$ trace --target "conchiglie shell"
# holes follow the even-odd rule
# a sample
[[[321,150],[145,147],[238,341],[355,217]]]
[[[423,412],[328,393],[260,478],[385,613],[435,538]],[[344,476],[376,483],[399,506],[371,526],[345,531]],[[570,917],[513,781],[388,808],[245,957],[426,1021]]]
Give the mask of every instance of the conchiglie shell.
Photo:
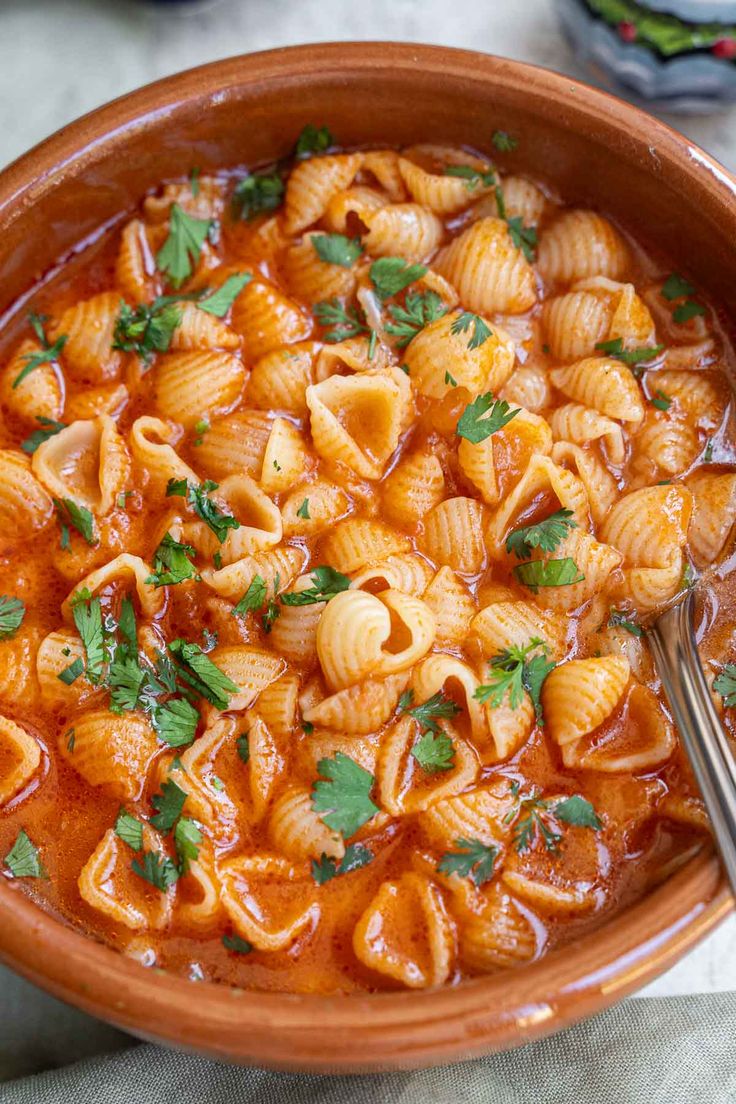
[[[240,337],[221,319],[199,307],[195,302],[184,302],[178,308],[181,314],[181,321],[174,331],[169,348],[174,351],[210,350],[214,349],[233,350],[240,346]]]
[[[687,479],[687,485],[693,496],[693,510],[688,532],[689,546],[698,567],[713,563],[724,550],[736,519],[736,474],[718,474],[705,471],[697,471]]]
[[[126,406],[130,397],[127,387],[120,382],[92,388],[67,396],[64,406],[64,418],[69,422],[93,419],[102,415],[109,415],[117,418]]]
[[[553,356],[562,361],[572,361],[593,355],[597,344],[605,340],[609,331],[612,309],[607,300],[590,292],[582,291],[572,291],[564,295],[547,301],[543,307],[542,320],[546,342]]]
[[[358,589],[338,593],[325,607],[317,627],[316,646],[321,667],[328,685],[335,691],[352,685],[369,676],[381,663],[383,656],[383,646],[390,636],[392,629],[390,611],[377,597]]]
[[[358,921],[353,934],[353,950],[363,965],[412,989],[427,988],[443,984],[449,978],[452,967],[454,943],[454,931],[439,889],[433,882],[418,873],[403,873],[398,880],[385,882]]]
[[[318,221],[324,214],[334,196],[348,188],[359,170],[363,161],[363,153],[354,153],[309,158],[297,164],[289,175],[284,205],[286,231],[290,234],[296,234]]]
[[[273,428],[273,421],[266,413],[259,410],[241,410],[213,422],[210,426],[197,449],[197,462],[208,477],[218,480],[243,472],[255,479],[259,478],[263,469],[266,447]]]
[[[275,737],[283,746],[291,739],[296,721],[296,714],[300,684],[298,674],[287,673],[265,687],[258,696],[257,711]]]
[[[644,406],[640,388],[631,370],[621,362],[612,358],[588,358],[571,365],[551,371],[550,376],[554,386],[576,402],[591,408],[610,418],[635,424],[639,424],[644,419]]]
[[[459,940],[460,957],[466,968],[476,973],[491,973],[512,968],[533,960],[539,952],[539,927],[534,925],[528,915],[510,895],[494,887],[489,894],[488,905],[479,916],[469,913],[460,923]]]
[[[405,535],[379,522],[364,518],[350,518],[338,523],[320,545],[320,559],[342,573],[352,575],[368,566],[382,562],[390,556],[410,551],[410,542]]]
[[[608,334],[609,339],[622,338],[626,349],[642,346],[651,347],[655,342],[655,329],[652,316],[643,300],[639,297],[633,284],[619,284],[602,277],[597,277],[588,281],[581,282],[577,287],[583,289],[602,289],[613,296],[613,311]]]
[[[64,391],[63,378],[56,363],[43,363],[27,375],[14,387],[15,382],[28,364],[27,358],[36,355],[42,351],[37,341],[27,339],[20,344],[4,369],[0,378],[0,398],[5,411],[29,424],[37,425],[37,417],[43,417],[56,421],[60,421],[64,407]]]
[[[525,226],[535,226],[539,223],[548,201],[543,192],[528,179],[518,176],[505,176],[502,182],[502,191],[506,218],[521,218]],[[500,217],[495,191],[484,197],[472,206],[471,215],[474,219],[486,217]]]
[[[150,565],[140,557],[127,553],[122,553],[90,573],[80,580],[63,602],[61,608],[62,617],[67,625],[73,624],[72,600],[77,593],[87,590],[93,596],[117,583],[133,583],[142,613],[147,619],[152,620],[162,611],[165,603],[165,596],[163,588],[156,588],[147,582],[152,570]]]
[[[479,770],[478,756],[467,742],[460,737],[456,728],[448,721],[443,722],[443,730],[451,739],[455,750],[452,769],[428,774],[418,766],[411,752],[420,734],[420,729],[410,716],[402,716],[385,731],[382,737],[375,772],[379,806],[395,817],[417,813],[423,813],[436,803],[462,792],[475,781]]]
[[[405,527],[415,526],[430,510],[441,502],[445,487],[444,473],[439,459],[431,452],[422,450],[405,455],[387,477],[383,485],[383,512],[389,521]]]
[[[483,539],[483,506],[473,498],[457,497],[445,500],[431,510],[426,518],[422,544],[424,550],[430,558],[463,574],[474,575],[482,569],[486,561],[486,551]]]
[[[270,841],[277,850],[293,860],[318,859],[325,854],[337,860],[341,859],[346,851],[341,834],[327,827],[313,808],[309,790],[290,786],[275,802],[269,821],[268,830]]]
[[[695,430],[686,422],[651,412],[643,428],[638,432],[634,441],[634,452],[632,470],[640,476],[640,481],[653,483],[658,475],[674,476],[682,473],[688,469],[701,451],[701,443]]]
[[[50,324],[47,333],[49,341],[53,344],[62,334],[67,336],[61,357],[66,374],[79,383],[98,383],[118,379],[122,364],[122,352],[113,349],[114,332],[122,301],[118,292],[109,291],[80,302],[64,311],[58,321]]]
[[[282,267],[284,278],[290,292],[295,298],[311,304],[337,297],[350,297],[354,292],[356,284],[355,266],[345,266],[324,261],[318,254],[315,243],[326,237],[321,231],[305,235],[301,242],[295,243],[287,248],[282,259]]]
[[[455,722],[458,726],[467,724],[474,747],[479,750],[488,740],[488,730],[484,708],[474,696],[480,684],[476,675],[468,665],[454,656],[444,653],[434,653],[425,658],[413,671],[411,685],[413,693],[412,702],[417,705],[429,700],[442,691],[450,700],[460,704],[460,712]]]
[[[152,892],[149,884],[131,868],[132,853],[128,845],[120,840],[111,827],[106,833],[80,872],[78,883],[79,893],[86,903],[109,920],[135,931],[156,931],[165,929],[169,923],[176,891],[175,883],[163,892]],[[161,838],[146,826],[143,835],[145,849],[161,853]]]
[[[6,717],[0,715],[0,808],[19,794],[28,784],[38,769],[41,761],[41,752],[39,744],[23,727]]]
[[[162,415],[190,427],[203,418],[207,419],[224,412],[235,404],[242,392],[246,377],[245,370],[239,359],[225,352],[204,351],[165,354],[161,356],[155,371],[155,401],[157,408]]]
[[[390,589],[398,590],[418,597],[422,596],[433,573],[428,563],[419,556],[410,553],[405,555],[387,557],[385,561],[365,569],[357,574],[351,582],[351,589],[363,589],[375,594]]]
[[[372,150],[365,152],[362,167],[364,172],[372,174],[380,186],[385,191],[392,202],[399,202],[406,197],[406,191],[399,166],[399,154],[393,150]]]
[[[0,643],[0,705],[9,708],[34,709],[38,700],[39,690],[37,682],[34,658],[39,644],[37,631],[23,627],[10,638]]]
[[[337,194],[330,200],[323,221],[329,231],[344,234],[354,227],[356,219],[366,226],[365,215],[384,206],[388,201],[387,197],[374,189],[363,185],[356,185]]]
[[[220,899],[220,884],[211,847],[207,843],[199,844],[197,859],[190,861],[188,870],[183,880],[178,882],[175,915],[175,924],[199,933],[210,933],[221,925],[223,911]]]
[[[139,219],[132,219],[122,230],[115,269],[115,280],[124,295],[135,302],[150,302],[159,291],[159,281],[156,270],[155,260],[148,237],[145,224]]]
[[[560,746],[573,742],[592,732],[613,712],[625,689],[630,677],[629,662],[622,656],[604,656],[570,661],[558,665],[546,678],[542,690],[542,703],[546,729],[553,740]]]
[[[682,413],[700,428],[709,431],[714,430],[721,422],[725,408],[726,397],[722,388],[714,377],[701,371],[692,372],[662,369],[647,374],[647,386],[650,393],[654,395],[658,389],[674,401],[674,410]]]
[[[23,453],[8,449],[0,451],[0,549],[20,537],[27,539],[32,532],[41,530],[49,524],[53,516],[54,508],[51,498],[41,484],[32,473],[30,459]]]
[[[74,718],[74,740],[71,750],[66,735],[59,736],[58,751],[90,786],[103,786],[108,793],[122,801],[133,801],[140,797],[145,785],[148,770],[159,749],[157,737],[147,718],[143,714],[127,711],[119,716],[103,710],[83,714]]]
[[[284,673],[287,664],[282,658],[264,650],[243,645],[219,646],[210,653],[209,658],[239,688],[239,692],[230,695],[228,708],[232,711],[244,710],[255,704],[261,692]]]
[[[498,312],[513,314],[523,313],[535,305],[537,297],[535,274],[533,269],[520,250],[515,247],[509,233],[507,224],[501,219],[486,218],[477,221],[452,241],[435,260],[434,266],[457,290],[466,309],[482,314]]]
[[[567,649],[565,622],[554,615],[540,610],[533,603],[515,600],[501,600],[489,603],[474,617],[470,626],[470,632],[478,641],[485,657],[490,658],[511,648],[524,648],[535,638],[541,639],[547,647],[550,655],[557,660],[563,657]]]
[[[223,565],[227,566],[245,557],[272,547],[280,542],[282,535],[281,515],[277,507],[248,475],[231,475],[220,483],[216,491],[211,493],[221,509],[238,520],[240,528],[228,530],[226,539],[221,543],[211,529],[203,521],[192,521],[185,524],[183,534],[187,541],[195,546],[203,555],[212,557],[216,552],[220,553]]]
[[[334,376],[307,389],[306,397],[310,412],[311,433],[315,450],[325,459],[344,463],[364,479],[379,479],[398,443],[407,399],[393,378],[380,372],[367,372],[351,377]]]
[[[579,572],[584,577],[579,583],[562,586],[542,588],[534,595],[534,602],[546,609],[562,612],[573,610],[610,585],[612,575],[621,564],[623,557],[618,549],[608,544],[599,542],[581,530],[574,530],[568,538],[555,553],[558,558],[572,558]]]
[[[486,529],[486,539],[490,550],[496,557],[503,557],[506,538],[526,508],[531,505],[538,496],[545,494],[554,496],[563,508],[570,510],[578,527],[586,527],[588,520],[588,503],[584,485],[575,475],[555,464],[550,457],[540,454],[533,454],[523,476],[494,513]]]
[[[304,342],[283,348],[275,349],[259,359],[254,365],[245,390],[245,401],[251,406],[264,411],[279,410],[300,417],[306,416],[308,410],[305,396],[306,388],[314,382],[313,363],[319,347],[315,342]]]
[[[46,636],[40,643],[36,657],[36,671],[42,697],[46,706],[52,709],[78,707],[101,695],[103,691],[82,677],[76,679],[70,686],[60,680],[59,674],[78,659],[84,662],[85,652],[80,636],[72,629],[59,629]]]
[[[563,440],[582,445],[592,441],[601,440],[608,460],[615,465],[623,463],[626,453],[621,427],[611,419],[605,417],[594,410],[576,403],[570,403],[557,408],[550,413],[548,420],[555,440]]]
[[[274,287],[255,278],[243,290],[236,299],[232,309],[231,327],[244,338],[244,355],[252,362],[283,346],[305,341],[311,334],[313,323],[297,302]]]
[[[551,404],[551,390],[548,374],[542,365],[530,363],[516,368],[512,375],[500,391],[498,396],[513,405],[517,405],[532,413],[538,414]]]
[[[406,669],[412,666],[428,652],[434,642],[436,633],[436,622],[432,611],[421,599],[398,590],[389,589],[380,593],[380,599],[389,611],[392,627],[398,638],[394,641],[389,637],[380,662],[374,671],[380,674],[392,674]]]
[[[281,546],[247,556],[219,569],[205,568],[201,571],[203,581],[221,596],[235,602],[243,596],[257,575],[263,579],[268,591],[273,591],[278,576],[280,590],[287,588],[302,570],[306,559],[306,554],[303,549],[292,546]]]
[[[510,780],[506,778],[499,779],[436,803],[424,812],[421,819],[421,832],[437,851],[449,851],[458,839],[476,839],[488,846],[502,847],[508,840],[511,834],[509,815],[514,811],[516,803]]]
[[[130,474],[130,458],[124,441],[111,417],[103,415],[92,421],[76,421],[41,444],[33,454],[32,469],[39,480],[56,498],[69,498],[98,516],[104,516],[115,507],[119,493],[124,489]]]
[[[314,603],[303,606],[282,606],[281,611],[271,630],[271,640],[275,649],[289,662],[306,666],[316,661],[317,657],[316,638],[322,612],[325,607],[325,603]],[[293,589],[298,590],[310,587],[312,583],[310,576],[302,576]]]
[[[396,709],[400,695],[406,687],[409,679],[408,671],[381,679],[371,678],[347,688],[340,690],[307,709],[303,713],[304,720],[313,725],[350,734],[368,734],[375,731],[388,721]]]
[[[372,257],[393,256],[401,257],[410,262],[417,262],[428,258],[441,243],[444,233],[443,225],[439,218],[420,204],[407,203],[385,206],[372,210],[364,210],[360,218],[369,230],[363,239],[366,250]]]
[[[316,887],[308,873],[308,868],[295,865],[284,858],[265,854],[256,854],[232,858],[221,865],[222,903],[237,932],[259,950],[272,952],[283,950],[290,946],[303,931],[318,920],[320,912],[316,899]]]
[[[467,187],[467,181],[455,176],[429,172],[409,159],[402,157],[399,161],[399,169],[408,191],[417,204],[441,216],[453,215],[469,206],[475,197],[474,190]]]
[[[277,417],[274,421],[264,454],[260,484],[265,493],[271,495],[286,491],[302,478],[309,462],[309,456],[304,436],[292,423],[283,418]]]
[[[422,597],[434,614],[436,621],[436,644],[441,645],[459,645],[463,643],[476,610],[476,604],[468,588],[449,566],[442,566],[427,587]]]
[[[264,817],[280,780],[284,774],[286,764],[268,727],[261,716],[254,713],[247,717],[249,758],[248,762],[249,792],[251,808],[251,823],[256,823]]]
[[[459,316],[454,314],[446,314],[422,329],[410,342],[403,354],[413,386],[422,394],[434,398],[441,398],[454,387],[446,377],[451,376],[457,386],[464,387],[473,394],[490,390],[495,391],[507,381],[513,370],[515,358],[515,348],[512,340],[501,328],[490,324],[491,334],[478,348],[470,349],[472,330],[453,334],[453,328]]]
[[[137,418],[130,429],[130,445],[134,459],[140,468],[153,480],[165,484],[172,479],[184,479],[196,485],[200,482],[197,474],[179,456],[173,446],[181,438],[181,430],[160,419],[148,416]]]
[[[632,682],[622,701],[621,724],[611,733],[594,733],[592,738],[568,742],[562,746],[563,763],[567,769],[597,771],[605,773],[632,774],[655,769],[672,757],[677,745],[674,727],[666,716],[656,694],[648,687]]]
[[[556,283],[571,283],[578,280],[598,276],[619,279],[624,273],[630,262],[629,252],[623,239],[609,221],[592,211],[574,210],[563,213],[541,235],[538,251],[538,267],[545,281]]]
[[[554,443],[551,454],[552,460],[558,465],[572,471],[582,482],[586,490],[591,514],[595,525],[600,525],[610,508],[619,496],[618,486],[612,474],[597,454],[566,441]]]
[[[220,217],[224,212],[226,181],[212,176],[200,176],[195,196],[190,181],[166,184],[161,190],[160,194],[146,197],[143,204],[144,213],[148,221],[154,224],[159,224],[168,221],[172,205],[176,203],[191,217],[202,219],[212,219]]]
[[[671,560],[673,552],[678,551],[684,546],[692,509],[692,493],[683,485],[666,485],[644,488],[627,494],[612,508],[601,530],[602,539],[618,548],[624,555],[625,566],[665,567]]]
[[[327,344],[321,347],[316,357],[314,374],[315,382],[319,383],[335,375],[345,375],[355,372],[366,372],[388,367],[390,358],[382,344],[378,344],[376,348],[372,348],[370,337],[360,335],[343,341]],[[410,389],[406,380],[399,380],[397,376],[397,381],[403,384],[402,390],[408,393]]]
[[[315,536],[331,527],[350,511],[350,502],[343,489],[325,480],[319,480],[302,484],[283,499],[281,506],[284,536]],[[309,518],[302,517],[299,513],[306,499]]]

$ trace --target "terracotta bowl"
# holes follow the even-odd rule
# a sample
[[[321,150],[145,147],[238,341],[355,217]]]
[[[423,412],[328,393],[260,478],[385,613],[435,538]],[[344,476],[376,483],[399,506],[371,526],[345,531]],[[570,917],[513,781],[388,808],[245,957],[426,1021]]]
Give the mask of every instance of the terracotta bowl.
[[[736,309],[736,184],[721,167],[683,137],[622,102],[554,73],[473,52],[411,45],[342,43],[274,51],[220,62],[161,81],[98,110],[61,131],[0,174],[0,239],[3,249],[0,314],[72,248],[132,208],[160,179],[185,175],[194,163],[206,169],[265,161],[286,153],[303,124],[326,122],[344,145],[446,140],[487,148],[494,128],[507,129],[521,138],[514,165],[545,178],[569,200],[606,209],[654,249],[662,248],[725,309]],[[589,936],[526,967],[441,991],[344,997],[294,996],[246,992],[164,975],[96,943],[35,906],[18,887],[0,877],[0,959],[48,991],[135,1034],[236,1062],[303,1071],[371,1071],[443,1063],[511,1047],[563,1028],[610,1005],[667,969],[727,915],[733,905],[713,854],[701,854],[638,904]]]

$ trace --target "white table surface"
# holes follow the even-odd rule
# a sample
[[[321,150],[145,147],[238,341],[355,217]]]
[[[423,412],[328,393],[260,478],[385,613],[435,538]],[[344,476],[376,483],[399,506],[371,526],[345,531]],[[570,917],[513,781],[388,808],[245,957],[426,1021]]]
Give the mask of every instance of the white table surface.
[[[68,121],[118,95],[173,72],[219,58],[282,45],[331,40],[397,39],[472,48],[536,63],[579,76],[572,54],[558,33],[551,0],[379,0],[222,0],[195,6],[196,12],[149,6],[142,0],[0,0],[0,165],[5,164]],[[643,991],[647,995],[668,995],[736,989],[736,916],[732,918],[677,966]],[[668,119],[730,168],[736,171],[736,111],[701,119]]]

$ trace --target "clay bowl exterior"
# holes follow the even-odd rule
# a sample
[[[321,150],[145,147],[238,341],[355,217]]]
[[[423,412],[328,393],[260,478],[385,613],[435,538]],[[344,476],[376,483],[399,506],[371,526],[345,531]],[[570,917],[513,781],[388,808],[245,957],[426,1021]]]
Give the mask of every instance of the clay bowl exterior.
[[[144,193],[163,179],[186,175],[194,163],[204,170],[262,162],[284,155],[305,123],[327,124],[342,144],[399,144],[443,140],[487,148],[494,128],[520,136],[513,167],[543,177],[569,201],[607,210],[647,244],[662,249],[725,310],[736,308],[736,183],[720,166],[678,134],[627,104],[552,72],[472,52],[387,43],[337,44],[272,51],[219,62],[164,80],[99,109],[53,136],[0,174],[0,241],[3,248],[0,315],[76,245],[132,209]],[[651,894],[592,934],[525,967],[438,991],[331,997],[248,992],[189,980],[146,968],[96,942],[37,907],[16,884],[0,876],[0,959],[44,989],[137,1035],[239,1063],[310,1072],[373,1071],[440,1064],[515,1046],[565,1027],[608,1006],[662,973],[721,921],[733,905],[711,852],[699,855]]]

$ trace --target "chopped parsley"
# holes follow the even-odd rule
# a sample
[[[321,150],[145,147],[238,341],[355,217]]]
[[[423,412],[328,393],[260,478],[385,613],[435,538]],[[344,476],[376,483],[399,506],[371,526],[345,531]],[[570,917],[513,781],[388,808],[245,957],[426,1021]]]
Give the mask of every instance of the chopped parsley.
[[[204,652],[198,644],[178,638],[167,645],[169,650],[179,663],[177,674],[198,693],[219,710],[227,709],[229,702],[229,695],[240,693],[240,689]]]
[[[514,844],[517,852],[522,853],[530,849],[538,840],[542,841],[547,851],[555,854],[558,850],[563,834],[555,829],[563,824],[590,828],[598,832],[603,826],[590,802],[578,794],[558,801],[543,798],[538,790],[524,796],[520,794],[518,783],[512,783],[512,791],[517,800],[517,805],[505,818],[506,823],[512,823],[515,819]]]
[[[236,744],[237,752],[239,757],[243,763],[248,763],[250,759],[249,732],[245,732],[237,737]]]
[[[161,792],[153,795],[150,802],[157,811],[155,815],[150,818],[150,822],[154,827],[163,832],[170,832],[181,815],[187,795],[175,782],[170,780],[162,784]]]
[[[460,178],[464,180],[466,189],[472,191],[480,187],[491,187],[495,185],[496,181],[496,174],[492,169],[482,172],[468,165],[458,164],[451,164],[444,167],[444,175]]]
[[[14,877],[23,877],[46,878],[47,874],[41,862],[39,850],[33,843],[24,830],[21,828],[11,849],[4,857],[4,863]]]
[[[488,702],[492,708],[499,708],[507,696],[510,708],[514,710],[521,706],[525,690],[533,703],[538,723],[543,724],[541,704],[541,692],[544,681],[556,664],[547,661],[547,647],[540,638],[534,637],[524,646],[513,645],[499,653],[488,661],[490,669],[489,682],[475,689],[474,698],[483,703]]]
[[[169,479],[166,490],[166,496],[181,496],[186,498],[188,504],[192,506],[196,514],[203,520],[216,536],[221,544],[227,539],[229,529],[236,530],[240,528],[240,523],[231,515],[225,514],[210,497],[211,492],[218,489],[219,484],[208,479],[198,486],[188,483],[186,479]]]
[[[406,713],[413,717],[424,730],[437,734],[441,731],[436,719],[451,718],[461,711],[459,706],[445,695],[441,689],[421,705],[413,706],[413,691],[404,691],[399,700],[398,707],[402,713]]]
[[[189,178],[190,190],[193,197],[198,198],[200,191],[200,182],[201,168],[198,166],[193,166],[190,171]]]
[[[333,857],[327,855],[323,852],[319,860],[312,860],[311,867],[312,876],[318,885],[322,885],[336,877],[349,873],[370,863],[374,857],[373,851],[358,842],[350,845],[345,849],[345,853],[339,865]]]
[[[649,400],[653,406],[664,412],[668,411],[673,401],[668,395],[658,388]]]
[[[451,327],[451,333],[456,336],[473,329],[467,344],[469,351],[480,347],[492,335],[492,331],[485,321],[478,315],[468,311],[464,311],[456,318]]]
[[[359,258],[364,250],[358,238],[349,238],[345,235],[337,233],[318,234],[311,238],[312,245],[319,258],[324,262],[346,268],[350,268]]]
[[[180,876],[189,872],[191,862],[198,860],[199,846],[202,842],[202,834],[196,822],[192,819],[183,816],[178,819],[174,831],[174,844],[179,864],[179,870]]]
[[[26,610],[23,602],[18,598],[0,594],[0,640],[8,639],[14,634],[23,622]]]
[[[237,935],[224,934],[221,941],[223,946],[232,953],[241,954],[249,954],[253,949],[252,944]]]
[[[713,459],[714,442],[712,438],[709,438],[706,443],[706,446],[703,455],[703,459],[704,463],[711,463]]]
[[[38,447],[46,441],[57,434],[66,427],[66,423],[56,421],[42,416],[36,416],[36,420],[39,424],[40,428],[36,430],[27,438],[21,443],[20,448],[29,455],[34,454]]]
[[[244,595],[231,611],[233,616],[245,616],[246,612],[255,611],[261,609],[266,599],[267,591],[267,587],[264,580],[260,575],[256,574],[249,585]]]
[[[518,139],[507,132],[502,130],[495,130],[492,136],[492,142],[495,148],[500,152],[512,152],[518,147]]]
[[[520,216],[510,218],[506,218],[506,220],[510,236],[515,247],[522,251],[527,261],[533,262],[535,258],[535,252],[537,244],[537,234],[536,227],[525,227]]]
[[[143,847],[143,823],[131,814],[121,807],[118,814],[114,827],[114,831],[116,835],[136,852],[141,851]]]
[[[491,845],[486,845],[476,838],[457,838],[455,842],[456,851],[447,851],[441,857],[437,865],[438,872],[449,875],[456,874],[461,877],[470,877],[474,884],[479,887],[492,879],[494,873],[495,863],[499,853],[499,848]]]
[[[156,256],[157,268],[166,275],[173,286],[178,287],[192,274],[193,268],[198,262],[202,247],[210,232],[213,220],[196,218],[187,214],[179,204],[174,203],[170,210],[169,232],[166,240]]]
[[[404,307],[393,303],[388,310],[393,320],[385,325],[386,332],[398,338],[397,344],[399,348],[403,348],[426,326],[440,318],[447,312],[447,308],[436,292],[430,290],[422,293],[411,293],[406,295]]]
[[[573,520],[573,513],[570,509],[561,508],[542,521],[532,525],[520,527],[510,532],[506,540],[506,551],[521,560],[531,559],[532,551],[537,548],[544,552],[554,552],[566,538],[571,529],[577,528],[577,522]]]
[[[200,447],[203,443],[205,434],[210,430],[210,425],[208,421],[204,419],[200,419],[195,423],[194,428],[195,438],[193,443],[195,447]]]
[[[44,325],[48,320],[48,316],[38,314],[31,312],[28,317],[30,323],[42,347],[38,353],[26,354],[20,358],[25,361],[24,367],[12,383],[12,389],[16,389],[25,378],[33,371],[44,364],[58,361],[60,355],[68,339],[68,335],[60,335],[52,345],[45,336]]]
[[[134,859],[131,865],[133,871],[160,891],[165,892],[176,882],[179,876],[179,870],[171,858],[155,851],[143,851],[142,856],[142,862],[138,859]]]
[[[71,663],[57,674],[57,678],[67,686],[71,685],[84,673],[84,663],[82,659],[78,657]]]
[[[309,499],[305,498],[301,504],[297,511],[297,516],[305,520],[310,520],[309,507]]]
[[[234,190],[233,197],[233,205],[238,216],[243,219],[250,220],[260,214],[277,209],[282,203],[285,191],[285,186],[282,177],[276,172],[268,174],[264,173],[251,174],[239,181]]]
[[[480,443],[505,426],[520,412],[520,408],[512,409],[507,401],[498,399],[494,401],[492,392],[477,396],[466,408],[457,423],[456,434],[475,444]]]
[[[518,564],[514,567],[513,572],[519,583],[529,588],[535,594],[539,587],[552,587],[572,585],[582,582],[585,578],[572,558],[566,557],[560,559],[536,560]]]
[[[684,300],[674,307],[672,315],[673,321],[679,324],[686,323],[695,317],[705,315],[707,309],[695,300],[689,297],[696,293],[696,289],[685,279],[676,273],[672,273],[666,279],[661,290],[661,296],[670,302],[680,299]]]
[[[115,325],[112,348],[139,355],[145,365],[150,365],[154,353],[168,351],[175,331],[182,321],[182,312],[178,305],[179,297],[174,296],[157,297],[151,304],[140,304],[134,309],[121,299],[119,314]]]
[[[328,601],[339,593],[350,588],[350,578],[325,564],[314,569],[311,573],[312,586],[301,591],[282,594],[281,601],[285,606],[299,606]]]
[[[152,574],[146,579],[147,584],[151,584],[156,588],[169,585],[176,585],[192,578],[197,579],[198,575],[191,559],[196,555],[196,551],[192,546],[178,542],[172,537],[171,533],[167,531],[154,553]]]
[[[736,705],[736,664],[731,663],[727,663],[717,677],[713,680],[713,689],[724,699],[724,706],[729,707]]]
[[[94,531],[94,518],[91,512],[85,507],[79,505],[71,499],[67,498],[62,499],[54,498],[53,501],[61,527],[61,547],[63,551],[70,547],[70,526],[80,534],[91,547],[97,543]]]
[[[295,148],[295,157],[301,159],[306,158],[313,154],[326,152],[335,142],[329,129],[325,126],[317,127],[313,124],[307,124],[302,130],[297,140]]]
[[[199,309],[220,318],[225,316],[242,290],[253,278],[250,273],[237,273],[228,277],[218,289],[208,296],[197,303]]]
[[[317,765],[319,777],[312,787],[312,806],[327,826],[347,837],[352,836],[363,825],[380,811],[370,798],[370,793],[374,783],[374,777],[351,758],[338,750],[333,758],[322,758]]]
[[[686,300],[675,308],[672,315],[674,322],[680,324],[687,323],[695,317],[706,315],[706,308],[701,304],[692,300]]]
[[[385,300],[400,293],[413,283],[425,276],[428,270],[424,264],[410,263],[400,257],[384,257],[376,260],[370,266],[369,275],[375,291],[381,300]]]
[[[455,749],[452,739],[443,731],[436,734],[432,731],[427,731],[416,741],[411,750],[411,755],[425,772],[434,773],[450,770],[454,767]]]
[[[329,300],[318,302],[314,307],[313,311],[316,321],[327,330],[323,336],[326,343],[338,343],[369,332],[363,312],[356,306],[344,307],[336,297]]]
[[[595,349],[614,359],[618,360],[630,367],[638,379],[644,371],[642,366],[651,362],[663,352],[664,346],[660,345],[648,347],[640,347],[633,349],[625,349],[623,345],[623,337],[613,339],[596,343]]]
[[[93,685],[100,682],[106,657],[100,598],[93,598],[88,590],[85,589],[74,594],[71,600],[72,613],[74,622],[83,644],[86,660],[86,676]]]
[[[190,745],[194,740],[199,719],[198,710],[185,698],[176,697],[171,699],[165,703],[154,707],[151,718],[153,726],[161,740],[171,747],[185,747]]]
[[[641,637],[643,633],[643,628],[636,622],[636,614],[625,611],[621,611],[611,608],[608,621],[608,627],[614,628],[619,627],[637,637]]]

